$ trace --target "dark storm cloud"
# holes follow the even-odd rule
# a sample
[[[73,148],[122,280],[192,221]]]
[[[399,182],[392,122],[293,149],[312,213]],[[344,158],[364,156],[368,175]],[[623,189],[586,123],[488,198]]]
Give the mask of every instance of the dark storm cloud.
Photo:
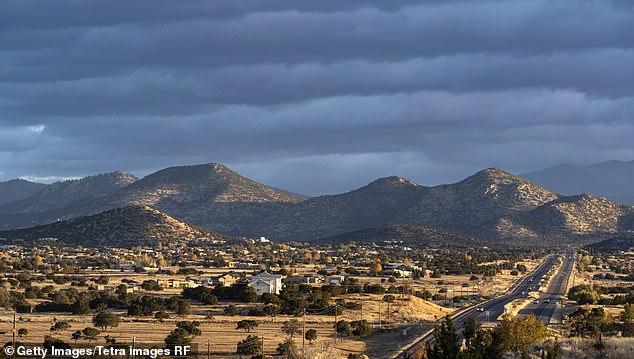
[[[0,177],[72,177],[121,168],[142,175],[166,165],[218,161],[270,184],[309,194],[347,190],[380,176],[396,174],[429,184],[456,180],[480,168],[494,165],[521,172],[560,162],[584,162],[632,158],[634,95],[634,9],[628,1],[276,1],[101,2],[3,1],[0,7]]]

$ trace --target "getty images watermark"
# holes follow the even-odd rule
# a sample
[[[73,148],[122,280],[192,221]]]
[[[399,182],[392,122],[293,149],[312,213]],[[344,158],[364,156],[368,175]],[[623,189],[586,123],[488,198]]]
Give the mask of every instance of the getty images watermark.
[[[39,358],[43,359],[56,357],[57,358],[79,358],[83,356],[117,356],[126,357],[133,356],[148,357],[154,359],[161,357],[185,357],[193,354],[192,346],[175,346],[167,348],[140,348],[131,346],[127,347],[117,347],[98,345],[92,347],[80,348],[58,347],[28,346],[21,345],[17,346],[5,346],[4,353],[9,356],[28,357]]]

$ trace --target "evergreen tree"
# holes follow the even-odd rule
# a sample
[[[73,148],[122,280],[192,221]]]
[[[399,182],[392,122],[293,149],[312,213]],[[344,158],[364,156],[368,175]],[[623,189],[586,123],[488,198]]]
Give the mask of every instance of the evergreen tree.
[[[624,305],[624,311],[621,315],[620,318],[622,322],[621,328],[621,332],[623,337],[630,337],[634,336],[634,305],[628,303]]]
[[[470,347],[471,340],[476,334],[480,327],[473,317],[469,317],[464,323],[462,332],[467,348]]]
[[[262,341],[255,335],[249,335],[237,344],[236,354],[254,355],[261,353]]]
[[[434,332],[435,344],[428,349],[427,354],[429,359],[458,359],[460,354],[460,346],[457,331],[450,317],[446,316],[443,322],[435,328]]]

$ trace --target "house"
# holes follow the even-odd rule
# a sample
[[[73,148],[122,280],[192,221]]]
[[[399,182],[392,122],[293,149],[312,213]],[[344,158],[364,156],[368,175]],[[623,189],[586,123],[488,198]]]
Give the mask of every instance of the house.
[[[260,279],[256,279],[249,282],[248,286],[254,288],[258,296],[259,296],[266,293],[270,294],[272,293],[279,294],[279,291],[276,291],[273,282]]]
[[[248,285],[254,288],[259,295],[266,293],[270,293],[279,294],[281,290],[282,286],[282,275],[276,274],[270,274],[265,271],[255,276],[249,281]]]
[[[334,276],[332,276],[328,277],[328,283],[331,284],[339,284],[339,285],[344,283],[345,278],[344,276],[336,275]]]
[[[265,237],[261,237],[258,239],[256,239],[256,242],[261,243],[270,243],[271,241]]]
[[[395,275],[401,277],[408,277],[412,276],[414,268],[413,268],[402,263],[389,263],[384,266],[382,273],[386,275]]]
[[[177,279],[173,279],[172,278],[168,279],[158,279],[157,281],[158,285],[164,288],[193,288],[199,286],[193,281],[188,280],[182,281]]]
[[[234,284],[240,280],[240,276],[232,273],[228,273],[221,276],[217,278],[218,283],[223,285],[224,286],[230,286]]]

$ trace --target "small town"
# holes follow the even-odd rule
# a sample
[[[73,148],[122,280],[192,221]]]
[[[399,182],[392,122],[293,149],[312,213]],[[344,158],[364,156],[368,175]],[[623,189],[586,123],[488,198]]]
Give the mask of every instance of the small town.
[[[185,244],[171,247],[103,248],[64,246],[49,238],[41,240],[37,246],[3,245],[1,263],[4,274],[0,298],[5,309],[0,314],[4,328],[0,329],[10,343],[13,324],[20,342],[93,343],[125,345],[194,344],[198,354],[214,357],[238,357],[263,351],[272,355],[288,347],[299,353],[327,353],[332,356],[365,352],[369,357],[387,357],[412,344],[446,317],[471,308],[488,316],[481,327],[495,328],[494,311],[480,312],[482,303],[505,295],[550,258],[559,254],[553,251],[510,248],[506,250],[462,250],[410,248],[393,241],[380,245],[345,244],[316,246],[303,243],[276,243],[264,238],[242,241],[242,246],[211,243],[207,246],[189,247]],[[499,317],[516,315],[548,293],[552,275],[563,266],[560,260],[546,277],[528,288],[531,292],[507,303]],[[565,292],[558,298],[559,304],[545,326],[562,342],[576,330],[564,324],[564,317],[575,313],[578,304]],[[576,283],[596,283],[603,276],[578,271]],[[616,264],[621,257],[602,257],[583,254],[579,263],[598,262],[598,257]],[[572,277],[565,286],[574,291]],[[179,326],[188,326],[189,333]]]

